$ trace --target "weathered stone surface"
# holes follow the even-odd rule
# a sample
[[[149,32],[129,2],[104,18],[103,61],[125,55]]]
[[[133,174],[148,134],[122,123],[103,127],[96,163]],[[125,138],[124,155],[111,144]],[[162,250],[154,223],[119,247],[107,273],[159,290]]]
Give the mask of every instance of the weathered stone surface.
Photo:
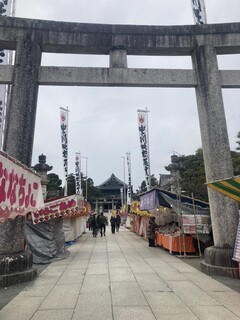
[[[14,67],[11,92],[6,118],[6,122],[4,144],[3,148],[6,153],[29,167],[31,167],[33,142],[34,137],[38,90],[38,72],[41,59],[41,50],[39,44],[31,41],[26,37],[25,39],[21,39],[17,41],[16,59]]]
[[[16,41],[20,38],[30,35],[31,40],[41,43],[42,50],[46,52],[94,54],[109,54],[112,48],[126,49],[128,54],[135,55],[190,55],[195,46],[205,44],[216,46],[218,53],[240,53],[240,23],[219,24],[211,25],[161,26],[112,25],[98,24],[75,23],[25,19],[22,18],[0,17],[0,36],[6,49],[15,49]]]
[[[236,261],[232,260],[233,254],[233,249],[225,248],[220,248],[212,246],[205,249],[204,254],[204,260],[201,264],[201,270],[205,273],[209,275],[227,276],[228,277],[235,278],[239,278],[239,269],[238,264]]]
[[[19,216],[14,219],[15,220],[9,219],[4,222],[5,223],[0,224],[0,256],[6,254],[13,254],[17,253],[22,252],[23,248],[24,241],[25,227],[25,217]]]
[[[31,281],[37,277],[37,270],[36,268],[32,268],[21,272],[11,273],[13,274],[0,275],[0,288],[3,287],[8,287],[14,285]]]
[[[205,249],[204,254],[204,258],[206,263],[211,265],[218,266],[228,267],[235,268],[233,267],[237,268],[238,267],[238,263],[236,261],[232,260],[233,254],[233,249],[222,248],[218,248],[218,247],[213,246]]]
[[[31,268],[33,259],[32,258],[32,253],[22,252],[21,253],[15,254],[9,254],[4,256],[0,256],[0,275],[11,274],[18,272],[23,272],[23,271]]]
[[[193,63],[197,78],[198,83],[196,90],[197,102],[200,126],[206,177],[207,182],[223,179],[233,176],[233,170],[229,142],[225,115],[221,87],[221,81],[218,69],[216,50],[213,46],[200,46],[193,52]],[[208,189],[210,207],[214,241],[215,246],[221,248],[233,248],[234,246],[239,218],[238,207],[237,202],[213,190]]]

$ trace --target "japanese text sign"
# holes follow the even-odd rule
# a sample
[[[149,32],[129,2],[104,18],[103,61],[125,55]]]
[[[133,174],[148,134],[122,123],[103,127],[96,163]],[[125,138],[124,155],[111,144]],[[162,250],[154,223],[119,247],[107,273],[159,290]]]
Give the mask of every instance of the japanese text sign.
[[[18,215],[24,215],[28,212],[35,211],[45,206],[44,205],[41,184],[41,178],[28,168],[24,166],[19,162],[0,151],[0,223],[9,218],[14,219]]]

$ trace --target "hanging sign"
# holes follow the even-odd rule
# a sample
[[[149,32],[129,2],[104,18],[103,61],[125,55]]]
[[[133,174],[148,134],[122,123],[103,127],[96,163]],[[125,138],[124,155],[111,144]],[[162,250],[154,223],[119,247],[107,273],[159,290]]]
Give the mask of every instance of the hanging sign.
[[[25,216],[28,212],[37,210],[44,207],[43,197],[42,193],[41,182],[41,178],[33,172],[33,171],[16,160],[10,157],[6,154],[0,151],[0,222],[2,222],[9,218],[12,219],[19,215],[23,215]]]
[[[78,152],[76,152],[75,155],[75,174],[76,190],[76,194],[82,195],[81,182],[81,154]]]
[[[60,108],[60,118],[61,136],[62,154],[63,158],[63,162],[65,181],[65,195],[67,195],[67,187],[68,169],[68,111],[69,113],[68,109]]]
[[[148,128],[147,115],[147,111],[138,110],[138,125],[140,140],[140,144],[143,162],[144,169],[145,173],[146,180],[146,184],[148,191],[150,188],[150,167],[149,154],[148,135]]]
[[[127,198],[127,203],[130,207],[131,203],[132,199],[131,200],[132,196],[132,192],[131,177],[131,157],[130,152],[128,153],[126,153],[127,164],[128,170],[128,181]]]

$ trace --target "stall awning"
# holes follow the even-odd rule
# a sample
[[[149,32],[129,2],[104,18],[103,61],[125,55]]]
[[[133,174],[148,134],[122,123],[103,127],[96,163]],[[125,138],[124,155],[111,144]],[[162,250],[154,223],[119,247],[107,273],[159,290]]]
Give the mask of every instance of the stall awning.
[[[213,189],[235,200],[240,202],[240,176],[236,176],[236,177],[229,178],[221,180],[208,183],[207,184],[208,187]]]
[[[240,202],[240,176],[236,176],[236,177],[229,178],[221,180],[208,183],[207,182],[207,186],[239,202]],[[239,222],[238,229],[235,244],[233,259],[233,260],[240,262],[240,224]]]
[[[86,201],[83,197],[77,194],[65,197],[51,201],[46,202],[44,208],[40,210],[33,212],[32,211],[32,216],[33,222],[34,224],[38,223],[52,219],[61,217],[65,218],[76,217],[86,215],[91,213],[91,208],[90,203]]]
[[[157,188],[154,189],[149,191],[145,193],[140,195],[140,209],[143,210],[152,210],[160,206],[166,207],[170,208],[175,206],[178,210],[175,211],[178,212],[179,210],[179,204],[186,209],[189,208],[188,211],[191,211],[193,206],[195,207],[199,214],[209,214],[209,204],[206,202],[195,199],[185,196],[174,193]]]

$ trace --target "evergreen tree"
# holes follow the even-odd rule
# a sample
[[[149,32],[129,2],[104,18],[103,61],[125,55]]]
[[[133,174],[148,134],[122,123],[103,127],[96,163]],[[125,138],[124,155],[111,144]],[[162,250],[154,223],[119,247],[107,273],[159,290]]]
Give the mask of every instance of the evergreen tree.
[[[62,186],[62,181],[57,174],[53,173],[51,173],[47,175],[48,182],[47,185],[47,199],[59,197],[63,196],[64,191],[63,190]]]
[[[146,180],[143,180],[140,187],[139,188],[139,193],[147,191],[147,189]],[[158,182],[155,176],[154,175],[153,173],[151,176],[151,188],[156,187],[158,184]]]
[[[67,194],[68,196],[76,194],[76,188],[75,175],[72,173],[68,175],[67,182]]]

